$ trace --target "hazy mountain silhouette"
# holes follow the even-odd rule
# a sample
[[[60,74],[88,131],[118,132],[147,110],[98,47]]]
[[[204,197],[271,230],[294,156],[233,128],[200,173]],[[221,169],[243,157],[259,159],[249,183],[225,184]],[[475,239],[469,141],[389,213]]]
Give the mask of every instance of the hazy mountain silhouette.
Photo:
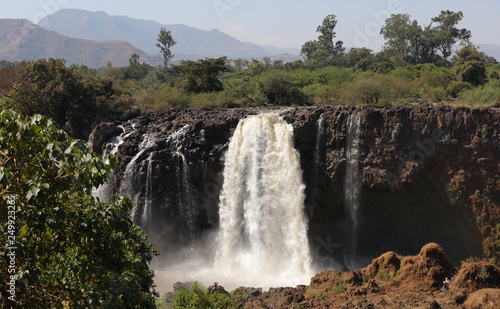
[[[116,66],[125,66],[129,64],[128,60],[133,52],[140,55],[142,61],[155,62],[155,59],[141,50],[122,40],[94,41],[74,38],[62,35],[55,32],[44,29],[26,20],[20,19],[0,19],[0,59],[9,61],[32,60],[36,60],[42,58],[62,58],[66,60],[67,65],[75,63],[80,64],[84,64],[90,67],[104,67],[109,60]]]
[[[155,46],[160,28],[163,27],[171,31],[173,36],[177,43],[172,49],[175,56],[188,55],[197,55],[201,57],[226,56],[230,58],[255,58],[274,55],[293,51],[293,49],[283,49],[272,47],[264,47],[254,44],[242,42],[216,29],[208,31],[197,29],[182,24],[164,25],[155,21],[136,19],[124,16],[112,16],[102,12],[92,12],[84,10],[70,9],[65,9],[56,12],[41,20],[39,25],[45,28],[70,37],[93,40],[114,40],[118,39],[126,41],[147,53],[154,55],[159,54],[159,49]],[[300,50],[296,49],[297,55]]]
[[[479,51],[483,52],[487,55],[496,58],[497,61],[500,61],[500,45],[488,44],[478,44],[479,46]]]

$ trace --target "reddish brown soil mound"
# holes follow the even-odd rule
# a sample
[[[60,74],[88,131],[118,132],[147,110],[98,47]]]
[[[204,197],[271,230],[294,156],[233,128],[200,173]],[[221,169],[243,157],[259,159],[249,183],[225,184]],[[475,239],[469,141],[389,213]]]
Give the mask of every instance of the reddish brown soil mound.
[[[500,287],[500,268],[493,264],[485,261],[473,261],[469,260],[462,263],[462,266],[457,275],[451,287],[461,288],[465,288],[471,290],[476,290],[486,288],[493,288]]]
[[[466,301],[463,306],[464,309],[498,309],[500,306],[500,289],[481,289],[469,295]]]
[[[443,285],[443,281],[447,278],[451,278],[456,269],[448,261],[445,256],[443,249],[438,245],[434,243],[431,243],[424,246],[420,251],[419,255],[405,259],[402,264],[402,281],[409,283],[413,283],[412,285],[424,288],[439,288]]]
[[[475,260],[469,260],[462,263],[462,266],[452,283],[450,287],[450,293],[455,303],[460,304],[466,300],[470,294],[477,290],[489,288],[500,288],[500,268],[493,264],[485,261]]]
[[[239,299],[237,307],[243,308],[408,308],[461,308],[461,304],[474,308],[478,304],[486,308],[497,301],[500,285],[500,269],[493,264],[482,261],[474,261],[464,262],[459,272],[448,261],[442,248],[433,242],[424,246],[418,255],[414,256],[404,257],[392,252],[385,253],[363,269],[347,272],[328,270],[317,274],[312,278],[309,286],[299,286],[295,288],[279,288],[261,293],[254,293],[255,297],[248,294],[248,299]],[[456,278],[446,293],[442,291],[443,281],[447,278],[452,278],[455,274]],[[495,288],[492,290],[485,290],[475,291],[486,288]]]
[[[365,274],[369,275],[372,274],[377,274],[383,272],[385,272],[392,277],[394,277],[400,269],[401,263],[401,257],[395,253],[391,251],[384,254],[378,258],[374,260],[371,265],[364,269]]]

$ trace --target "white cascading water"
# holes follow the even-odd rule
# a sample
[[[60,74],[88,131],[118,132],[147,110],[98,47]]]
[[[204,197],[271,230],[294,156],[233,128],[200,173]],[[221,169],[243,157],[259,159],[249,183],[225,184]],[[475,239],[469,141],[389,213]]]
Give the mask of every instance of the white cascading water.
[[[152,157],[154,153],[152,152],[151,152],[148,157],[147,162],[147,167],[146,188],[146,192],[144,210],[142,216],[142,222],[147,223],[152,214],[151,206],[153,197],[153,188],[152,190],[153,184],[153,178]]]
[[[358,113],[350,115],[347,125],[346,163],[345,186],[344,195],[350,218],[351,224],[349,234],[351,235],[350,244],[349,243],[350,249],[348,253],[346,264],[352,268],[354,258],[357,245],[357,239],[356,235],[359,222],[358,216],[359,200],[359,195],[361,187],[361,183],[359,177],[359,147],[360,137],[361,115],[358,111]]]
[[[320,182],[321,164],[322,160],[321,159],[321,146],[323,143],[322,132],[323,128],[324,114],[321,114],[316,122],[316,140],[314,154],[314,168],[313,187],[312,185],[313,190],[319,190]],[[314,207],[310,207],[310,217],[313,217],[314,213]],[[314,192],[314,200],[318,194],[317,192]]]
[[[218,250],[216,256],[216,269],[241,284],[261,285],[266,284],[283,284],[287,285],[307,283],[311,275],[311,260],[307,235],[307,223],[304,213],[305,187],[302,181],[302,172],[298,153],[293,147],[293,128],[275,113],[256,116],[252,116],[240,121],[230,141],[224,167],[224,179],[219,208],[220,220],[220,228],[218,238]]]
[[[108,203],[113,200],[114,178],[114,169],[110,173],[106,182],[97,188],[93,188],[92,195],[100,200]],[[112,138],[106,146],[104,150],[103,149],[102,159],[105,164],[109,164],[109,160],[108,155],[110,154],[115,155],[119,148],[119,147],[123,142],[124,138],[123,138],[124,130],[123,126],[119,126],[123,131],[120,135]]]
[[[178,205],[181,214],[189,228],[191,233],[195,229],[194,223],[195,209],[190,204],[193,197],[191,190],[190,180],[189,177],[190,173],[188,161],[184,153],[184,140],[190,126],[188,123],[167,137],[166,143],[171,149],[175,149],[175,154],[179,160],[179,164],[177,170],[178,184]]]
[[[134,220],[138,207],[138,202],[141,192],[134,187],[134,176],[136,172],[136,167],[137,161],[142,154],[147,150],[155,145],[156,141],[156,137],[152,133],[148,133],[143,135],[143,140],[139,146],[139,151],[131,160],[127,165],[123,174],[122,179],[123,179],[120,186],[119,194],[127,197],[134,201],[135,205],[131,212],[131,216]],[[152,175],[148,173],[147,178],[153,177]]]

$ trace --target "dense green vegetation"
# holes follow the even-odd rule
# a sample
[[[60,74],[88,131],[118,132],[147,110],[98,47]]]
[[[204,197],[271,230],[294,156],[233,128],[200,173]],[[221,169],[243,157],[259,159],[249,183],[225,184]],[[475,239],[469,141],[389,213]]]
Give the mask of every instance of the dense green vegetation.
[[[187,289],[183,289],[178,292],[175,296],[174,301],[174,308],[184,309],[185,308],[204,308],[208,309],[229,308],[233,307],[231,299],[229,296],[222,293],[214,292],[216,293],[211,293],[207,290],[204,290],[196,281],[193,286]]]
[[[183,62],[179,65],[168,68],[161,66],[155,67],[142,63],[139,54],[131,54],[128,67],[114,67],[110,62],[105,68],[95,69],[74,65],[67,68],[62,60],[40,60],[33,63],[0,62],[0,96],[4,95],[1,105],[18,109],[29,115],[41,113],[50,117],[73,136],[83,138],[97,121],[125,113],[131,108],[149,111],[158,111],[172,107],[244,107],[248,106],[337,104],[379,106],[418,104],[436,104],[495,106],[500,105],[500,66],[495,59],[483,54],[470,40],[470,31],[456,27],[463,17],[461,12],[442,11],[429,26],[423,28],[407,14],[392,15],[382,28],[381,33],[387,42],[379,54],[367,48],[354,48],[346,52],[342,41],[335,42],[336,15],[328,15],[317,29],[318,39],[306,42],[302,48],[303,61],[285,63],[265,58],[261,61],[255,60],[218,58]],[[160,31],[157,45],[165,55],[165,65],[171,57],[170,47],[176,43],[169,32]],[[453,46],[459,42],[461,46],[451,58]]]
[[[153,308],[156,294],[153,287],[153,273],[149,269],[149,263],[156,252],[140,228],[133,224],[129,216],[133,204],[127,199],[119,199],[110,204],[96,200],[90,195],[92,188],[103,183],[114,164],[113,157],[110,165],[103,164],[99,156],[89,152],[84,141],[71,138],[48,118],[38,115],[27,119],[14,111],[6,109],[0,113],[0,242],[0,307],[9,307],[14,299],[16,307],[31,308],[116,308],[120,307]]]

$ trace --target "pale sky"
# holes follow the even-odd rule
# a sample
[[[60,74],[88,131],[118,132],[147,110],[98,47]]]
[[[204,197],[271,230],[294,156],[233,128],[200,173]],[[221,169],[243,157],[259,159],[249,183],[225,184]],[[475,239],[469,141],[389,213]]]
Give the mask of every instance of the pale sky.
[[[333,14],[337,16],[337,40],[342,40],[347,46],[358,47],[368,47],[376,51],[381,49],[383,41],[379,34],[380,28],[389,14],[408,13],[422,25],[428,25],[433,17],[438,16],[441,10],[463,11],[465,17],[459,25],[472,31],[472,40],[476,45],[487,44],[500,44],[500,0],[478,0],[474,1],[452,0],[329,0],[288,1],[282,0],[143,0],[26,0],[18,1],[1,0],[0,18],[23,18],[36,22],[45,16],[63,8],[74,8],[95,11],[104,11],[110,15],[124,15],[134,18],[154,20],[163,24],[182,24],[205,30],[217,29],[240,40],[265,45],[300,48],[305,41],[317,39],[316,29],[326,15]]]

